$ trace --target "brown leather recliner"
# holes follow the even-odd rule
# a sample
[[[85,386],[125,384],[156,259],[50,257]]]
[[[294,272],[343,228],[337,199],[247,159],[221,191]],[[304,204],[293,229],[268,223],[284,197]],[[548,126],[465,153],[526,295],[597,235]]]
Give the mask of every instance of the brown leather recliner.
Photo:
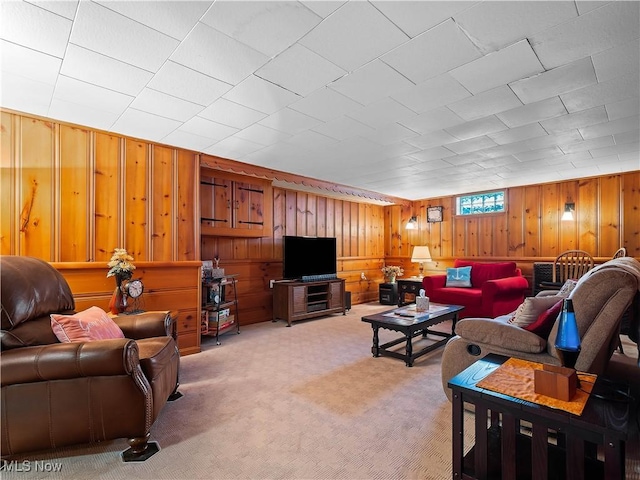
[[[1,453],[3,457],[20,453],[127,437],[131,448],[123,453],[123,460],[144,460],[158,450],[157,443],[148,443],[150,429],[169,397],[178,393],[179,352],[172,334],[173,321],[168,312],[152,312],[114,317],[126,338],[86,342],[60,343],[52,330],[50,313],[74,314],[75,302],[67,282],[59,272],[45,261],[30,257],[0,256],[1,322],[0,336],[2,351],[0,355],[1,383]]]

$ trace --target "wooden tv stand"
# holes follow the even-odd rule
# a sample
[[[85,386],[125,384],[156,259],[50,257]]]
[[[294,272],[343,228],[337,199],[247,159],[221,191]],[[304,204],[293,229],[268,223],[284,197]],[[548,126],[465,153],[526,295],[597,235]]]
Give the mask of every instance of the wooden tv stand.
[[[341,312],[346,315],[345,298],[345,279],[333,279],[329,280],[308,282],[292,281],[283,281],[274,283],[273,302],[273,321],[280,319],[286,320],[289,327],[293,321],[303,320]]]

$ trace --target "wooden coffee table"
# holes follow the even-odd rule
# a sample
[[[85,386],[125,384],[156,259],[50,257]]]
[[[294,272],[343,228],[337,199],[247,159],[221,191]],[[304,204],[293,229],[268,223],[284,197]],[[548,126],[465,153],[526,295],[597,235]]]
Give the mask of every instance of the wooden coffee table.
[[[415,359],[445,344],[454,334],[455,325],[458,318],[458,313],[465,307],[456,305],[443,305],[431,303],[429,312],[419,313],[415,312],[415,304],[405,307],[362,317],[362,321],[371,324],[373,331],[373,345],[371,350],[374,357],[389,356],[404,360],[407,366],[411,367]],[[420,334],[424,339],[429,334],[443,338],[413,353],[412,339]],[[379,328],[401,332],[403,336],[390,342],[379,345]],[[430,330],[427,328],[449,319],[453,320],[451,333]],[[390,350],[390,347],[406,342],[405,352]]]

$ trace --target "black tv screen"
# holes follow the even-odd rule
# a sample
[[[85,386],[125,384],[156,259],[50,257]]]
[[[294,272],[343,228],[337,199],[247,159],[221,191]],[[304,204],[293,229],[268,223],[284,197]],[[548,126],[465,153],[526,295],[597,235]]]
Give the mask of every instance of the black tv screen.
[[[314,237],[292,236],[283,236],[283,278],[291,280],[296,280],[311,281],[319,279],[323,279],[336,278],[337,266],[336,238],[330,237]]]

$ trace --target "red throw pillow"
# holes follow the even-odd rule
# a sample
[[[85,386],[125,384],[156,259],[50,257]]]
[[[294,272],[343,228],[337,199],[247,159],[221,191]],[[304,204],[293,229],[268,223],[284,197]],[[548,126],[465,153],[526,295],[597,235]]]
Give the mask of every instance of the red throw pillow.
[[[82,342],[109,339],[124,338],[124,334],[117,324],[100,308],[95,306],[73,315],[51,314],[51,325],[54,333],[60,342],[66,343],[71,342]]]
[[[522,327],[526,330],[535,333],[546,340],[550,333],[556,320],[562,309],[563,303],[563,299],[560,300],[538,316],[537,320],[528,326]]]

